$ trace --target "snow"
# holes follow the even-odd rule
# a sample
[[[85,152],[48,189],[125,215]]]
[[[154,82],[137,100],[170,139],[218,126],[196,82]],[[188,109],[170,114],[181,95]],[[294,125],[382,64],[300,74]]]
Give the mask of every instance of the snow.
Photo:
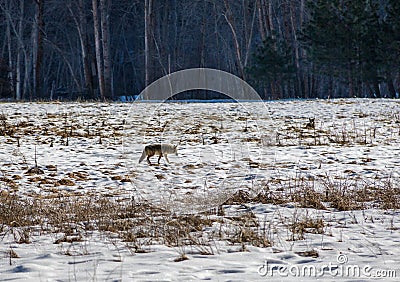
[[[211,210],[224,203],[224,216],[229,224],[216,220],[204,230],[201,238],[211,238],[207,246],[191,245],[173,246],[154,241],[142,245],[146,253],[138,253],[111,232],[94,230],[89,232],[78,242],[54,244],[63,234],[34,231],[29,244],[16,243],[16,228],[0,227],[0,280],[59,281],[105,280],[110,281],[194,281],[205,280],[220,281],[311,280],[307,275],[297,275],[277,266],[285,266],[293,271],[304,270],[304,266],[325,270],[319,280],[363,281],[371,279],[370,275],[400,275],[400,215],[397,209],[379,209],[373,201],[361,210],[340,211],[334,208],[320,209],[299,207],[296,203],[277,204],[253,202],[227,204],[226,200],[240,190],[245,191],[253,198],[267,186],[272,195],[277,195],[300,178],[322,192],[329,181],[348,185],[355,189],[360,186],[386,183],[390,180],[397,188],[400,178],[400,101],[380,99],[341,99],[337,100],[319,100],[225,103],[1,103],[0,112],[4,118],[0,130],[7,131],[16,126],[14,134],[0,134],[0,159],[2,177],[13,180],[17,188],[0,181],[0,192],[17,193],[21,198],[42,197],[101,195],[121,201],[147,201],[178,215],[191,215]],[[237,243],[221,239],[236,232],[240,225],[235,223],[234,217],[252,215],[257,229],[273,244],[268,247]],[[178,156],[169,155],[170,165],[162,158],[159,165],[137,164],[145,144],[160,143],[178,144]],[[291,224],[310,218],[324,221],[323,232],[292,234],[290,228]],[[340,273],[347,266],[357,266],[362,273],[358,277]],[[38,166],[44,174],[30,175],[25,173],[35,165],[35,150]],[[312,251],[318,252],[318,257],[302,256],[302,252]],[[315,118],[315,128],[306,128],[310,118]],[[174,261],[183,254],[187,255],[188,260]],[[10,249],[19,257],[10,259]],[[62,179],[74,181],[70,187]],[[396,278],[376,278],[386,282]],[[206,248],[211,254],[205,255],[202,248]],[[323,267],[333,265],[332,272]],[[347,259],[343,264],[337,259]],[[214,236],[221,231],[224,235]]]

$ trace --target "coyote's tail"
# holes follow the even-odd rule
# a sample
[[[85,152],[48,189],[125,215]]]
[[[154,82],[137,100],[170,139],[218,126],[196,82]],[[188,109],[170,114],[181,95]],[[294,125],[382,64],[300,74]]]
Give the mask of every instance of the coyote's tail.
[[[139,164],[140,163],[145,159],[146,155],[145,149],[144,149],[141,156],[139,160]]]

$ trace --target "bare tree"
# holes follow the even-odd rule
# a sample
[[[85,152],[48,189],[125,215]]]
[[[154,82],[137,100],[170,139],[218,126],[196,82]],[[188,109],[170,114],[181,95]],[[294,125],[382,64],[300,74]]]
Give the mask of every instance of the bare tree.
[[[305,51],[300,31],[308,22],[311,6],[305,4],[316,1],[296,0],[170,0],[164,1],[144,0],[67,0],[0,0],[0,49],[0,59],[7,84],[11,82],[14,99],[29,99],[46,98],[45,91],[52,89],[53,97],[71,99],[83,94],[85,98],[113,99],[117,96],[139,93],[157,78],[173,71],[196,67],[211,67],[231,72],[245,79],[250,79],[248,70],[255,64],[258,47],[265,41],[271,52],[287,54],[291,69],[290,74],[270,80],[252,78],[258,83],[258,89],[267,98],[305,97],[349,95],[357,89],[369,95],[378,90],[358,80],[351,71],[344,79],[349,82],[346,86],[342,81],[318,71],[317,66],[310,61],[311,55]],[[383,96],[389,93],[393,97],[400,80],[398,69],[394,64],[387,74],[380,90]],[[390,1],[381,1],[379,13],[384,21],[387,6]]]
[[[236,61],[240,76],[243,79],[245,79],[244,65],[243,65],[241,52],[241,48],[239,42],[238,36],[236,30],[234,26],[235,24],[233,16],[228,0],[224,0],[224,3],[226,10],[224,14],[225,19],[229,26],[232,33],[236,57]]]
[[[15,61],[15,75],[12,75],[15,86],[15,96],[16,100],[21,100],[25,95],[28,90],[29,80],[29,70],[31,65],[28,54],[27,49],[25,45],[23,35],[24,10],[24,0],[20,0],[19,3],[13,3],[18,5],[14,10],[11,6],[12,0],[7,3],[0,3],[0,7],[2,11],[5,15],[7,22],[7,31],[6,33],[8,37],[7,41],[9,50],[9,71],[12,72],[14,68],[13,67],[13,61]],[[14,54],[11,53],[11,49],[13,49],[12,39],[12,35],[14,35],[16,40],[16,48],[16,60],[14,60]],[[22,83],[22,64],[23,62],[25,73],[24,71],[23,79],[24,81]],[[14,18],[18,18],[18,23],[14,23]],[[15,14],[11,14],[13,10],[17,13]]]
[[[150,80],[150,43],[151,39],[150,37],[152,33],[151,26],[152,8],[153,0],[145,0],[144,11],[144,41],[145,51],[144,49],[145,57],[145,86],[146,88],[149,84]]]
[[[71,5],[67,5],[70,13],[73,19],[78,33],[81,49],[81,53],[84,76],[85,86],[85,90],[89,98],[94,98],[93,79],[93,73],[91,63],[91,55],[89,43],[88,32],[88,25],[86,17],[86,13],[84,0],[77,0],[76,6],[77,12],[73,9]]]

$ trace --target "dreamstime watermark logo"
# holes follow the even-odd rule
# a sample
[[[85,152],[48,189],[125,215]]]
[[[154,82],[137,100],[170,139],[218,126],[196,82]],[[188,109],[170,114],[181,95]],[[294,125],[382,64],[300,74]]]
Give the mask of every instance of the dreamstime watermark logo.
[[[263,102],[258,94],[247,82],[232,74],[220,70],[204,68],[194,68],[175,72],[158,79],[143,90],[133,104],[131,113],[135,110],[144,108],[151,109],[152,113],[146,113],[148,119],[145,123],[148,127],[141,131],[143,138],[143,145],[156,143],[178,145],[178,155],[179,161],[174,162],[166,167],[150,169],[144,168],[146,181],[135,180],[136,191],[145,191],[154,188],[155,192],[147,196],[147,200],[158,203],[175,211],[190,212],[196,212],[217,207],[227,200],[245,182],[251,182],[255,178],[249,164],[254,156],[262,157],[261,148],[242,141],[246,132],[252,131],[260,137],[257,116],[251,113],[246,102]],[[239,117],[228,116],[230,108],[214,107],[205,108],[204,104],[185,105],[181,107],[177,104],[171,103],[170,98],[177,94],[192,90],[203,90],[216,92],[226,95],[232,102],[236,102],[236,108],[242,108],[235,114],[244,115]],[[192,109],[182,115],[184,107]],[[197,164],[189,161],[194,159],[198,160]],[[191,183],[186,186],[180,184],[185,182]],[[154,179],[153,187],[148,184]],[[264,107],[264,103],[259,103],[260,107]],[[136,168],[132,163],[132,172]],[[185,193],[185,187],[189,187]],[[150,177],[153,172],[154,178]]]
[[[347,255],[343,254],[339,254],[335,263],[330,262],[327,264],[315,265],[311,264],[303,265],[284,265],[271,263],[265,260],[263,265],[259,266],[257,271],[260,276],[267,277],[312,277],[316,278],[321,277],[331,277],[354,278],[396,278],[397,274],[396,270],[376,269],[369,265],[362,266],[357,264],[349,264]]]

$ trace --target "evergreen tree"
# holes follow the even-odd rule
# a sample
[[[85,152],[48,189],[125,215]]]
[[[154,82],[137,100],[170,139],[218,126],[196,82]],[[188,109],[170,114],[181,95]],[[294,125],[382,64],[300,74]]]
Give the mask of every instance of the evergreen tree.
[[[377,4],[370,1],[360,1],[359,5],[354,8],[355,25],[356,29],[354,34],[358,37],[359,54],[357,60],[360,65],[360,79],[369,87],[371,94],[375,94],[376,97],[381,97],[380,84],[384,79],[382,71],[386,62],[385,58],[381,56],[384,47],[382,42],[383,26],[378,14],[379,8]]]
[[[255,79],[270,86],[273,98],[283,98],[282,93],[282,87],[291,83],[295,73],[295,65],[291,54],[290,49],[284,41],[278,40],[268,36],[258,47],[253,57],[253,65],[248,69],[248,73]]]
[[[393,45],[390,40],[390,29],[379,15],[379,3],[371,0],[317,0],[308,2],[311,13],[311,20],[304,26],[302,40],[309,53],[309,57],[319,70],[326,74],[345,79],[348,84],[350,96],[359,96],[361,92],[361,83],[365,83],[373,95],[381,97],[380,83],[390,80],[393,58],[390,47]]]
[[[351,39],[345,31],[346,27],[341,16],[338,12],[338,1],[320,0],[309,1],[308,6],[311,12],[310,21],[305,25],[301,39],[310,57],[317,68],[324,73],[335,76],[339,76],[347,70],[349,53],[351,53]]]
[[[384,24],[384,36],[382,36],[383,45],[385,46],[384,53],[381,55],[386,58],[387,63],[383,71],[384,71],[387,84],[392,97],[394,98],[396,97],[396,90],[393,82],[395,77],[399,74],[400,70],[400,7],[400,1],[396,0],[389,0],[386,11],[387,15]],[[400,91],[398,88],[397,93],[399,93]]]

